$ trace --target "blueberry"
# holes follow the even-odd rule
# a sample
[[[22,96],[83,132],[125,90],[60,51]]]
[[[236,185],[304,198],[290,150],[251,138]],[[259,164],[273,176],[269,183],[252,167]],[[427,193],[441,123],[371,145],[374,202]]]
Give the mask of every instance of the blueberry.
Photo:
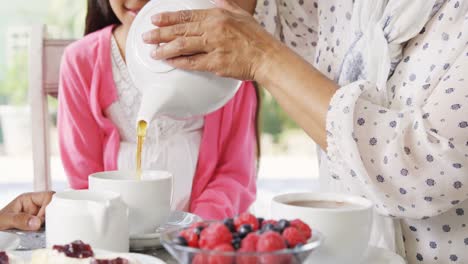
[[[290,226],[290,222],[284,219],[282,219],[278,222],[277,227],[277,232],[278,230],[281,234],[284,230],[285,229]]]
[[[302,243],[298,243],[295,248],[300,248],[305,245]]]
[[[234,233],[232,233],[233,240],[235,238],[240,238],[240,234],[236,232]]]
[[[239,237],[235,237],[237,238],[233,238],[231,244],[232,242],[232,245],[236,250],[240,248],[241,246],[242,239]]]
[[[253,231],[253,229],[251,225],[249,224],[245,224],[241,225],[241,226],[239,230],[239,234],[241,238],[243,238],[247,236],[247,235]]]
[[[224,220],[224,224],[231,232],[232,233],[236,232],[236,229],[234,223],[234,219],[230,218],[228,218]]]
[[[263,226],[262,227],[261,232],[263,233],[269,231],[276,231],[275,227],[276,226],[270,223],[268,223]]]
[[[261,227],[264,220],[264,218],[257,218],[258,224],[260,227]]]
[[[173,243],[174,243],[181,246],[187,246],[188,244],[187,240],[183,237],[181,236],[177,236],[177,237],[173,239]]]
[[[199,236],[200,236],[200,235],[204,228],[203,226],[199,226],[194,229],[194,233]]]

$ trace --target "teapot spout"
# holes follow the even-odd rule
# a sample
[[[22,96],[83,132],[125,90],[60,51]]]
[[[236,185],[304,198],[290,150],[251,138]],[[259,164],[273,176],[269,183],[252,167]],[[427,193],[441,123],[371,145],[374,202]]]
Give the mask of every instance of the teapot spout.
[[[165,105],[169,102],[174,95],[170,93],[172,89],[163,88],[163,87],[154,86],[150,88],[149,87],[142,91],[142,99],[140,107],[137,118],[137,126],[140,121],[145,121],[148,125],[156,115],[163,115]]]

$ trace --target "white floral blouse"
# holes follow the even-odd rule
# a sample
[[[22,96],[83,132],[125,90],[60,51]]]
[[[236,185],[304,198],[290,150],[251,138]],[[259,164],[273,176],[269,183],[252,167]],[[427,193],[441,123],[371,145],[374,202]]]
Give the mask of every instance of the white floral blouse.
[[[378,244],[380,239],[386,240],[383,244],[405,255],[409,263],[468,263],[468,116],[468,0],[426,0],[432,4],[425,18],[424,8],[416,4],[418,0],[280,0],[258,0],[256,16],[260,23],[306,59],[324,74],[341,86],[331,101],[327,118],[328,150],[321,160],[322,169],[321,178],[327,185],[322,188],[338,189],[367,197],[374,202],[382,224],[392,223],[393,244],[376,234],[374,243]],[[374,36],[375,31],[360,30],[367,21],[376,18],[363,16],[358,19],[354,16],[362,15],[363,4],[374,5],[383,4],[384,12],[379,15],[371,30],[378,28],[386,45],[367,45]],[[386,59],[385,54],[389,54],[388,66],[384,76],[376,74],[371,65],[378,65],[379,70],[383,68],[381,61]],[[383,237],[386,230],[385,226],[378,231]],[[367,9],[380,8],[368,5]]]

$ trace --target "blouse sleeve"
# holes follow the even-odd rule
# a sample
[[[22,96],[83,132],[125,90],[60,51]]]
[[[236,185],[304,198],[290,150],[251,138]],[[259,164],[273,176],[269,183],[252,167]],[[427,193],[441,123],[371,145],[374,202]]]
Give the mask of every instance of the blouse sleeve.
[[[305,0],[286,1],[278,0],[258,0],[255,13],[255,17],[260,24],[269,32],[279,39],[312,64],[315,54],[315,48],[317,44],[318,36],[318,27],[317,4],[315,1]]]
[[[73,49],[67,49],[62,60],[60,73],[58,119],[59,148],[63,165],[71,187],[75,189],[83,189],[88,187],[88,175],[92,173],[102,171],[104,167],[103,162],[103,134],[96,122],[92,114],[88,99],[89,95],[88,90],[89,85],[86,77],[93,74],[90,72],[83,72],[89,67],[78,67],[84,63],[76,57]]]
[[[351,189],[355,186],[365,186],[365,196],[373,200],[380,213],[390,216],[423,219],[444,213],[468,197],[468,81],[466,74],[468,70],[468,47],[464,50],[436,87],[422,86],[413,89],[425,89],[432,92],[425,102],[414,102],[410,99],[405,101],[406,107],[382,106],[375,98],[376,86],[364,81],[356,82],[338,90],[332,99],[327,118],[328,148],[330,171],[335,167],[350,168],[341,175],[330,175],[335,178],[346,177]]]

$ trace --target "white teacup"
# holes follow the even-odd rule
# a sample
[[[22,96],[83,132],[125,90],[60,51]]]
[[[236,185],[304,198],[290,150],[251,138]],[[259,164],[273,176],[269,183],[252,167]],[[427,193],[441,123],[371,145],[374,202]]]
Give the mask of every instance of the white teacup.
[[[49,248],[55,245],[61,245],[70,243],[76,240],[81,240],[89,244],[94,248],[118,252],[128,252],[129,248],[128,209],[121,199],[119,193],[107,192],[96,192],[85,190],[78,191],[67,191],[55,194],[46,209],[46,243]]]
[[[107,171],[93,174],[89,176],[89,189],[97,191],[112,191],[121,194],[122,199],[128,206],[130,210],[129,214],[130,236],[142,235],[143,234],[154,233],[158,227],[166,223],[170,214],[173,191],[173,178],[171,173],[164,171],[143,171],[141,180],[136,178],[136,171]]]
[[[330,193],[293,193],[274,196],[272,203],[271,212],[273,219],[290,218],[299,218],[313,228],[324,234],[325,240],[323,245],[317,252],[317,254],[312,254],[310,261],[314,263],[360,263],[360,260],[365,256],[370,238],[372,227],[373,205],[371,201],[361,197],[342,194]]]

